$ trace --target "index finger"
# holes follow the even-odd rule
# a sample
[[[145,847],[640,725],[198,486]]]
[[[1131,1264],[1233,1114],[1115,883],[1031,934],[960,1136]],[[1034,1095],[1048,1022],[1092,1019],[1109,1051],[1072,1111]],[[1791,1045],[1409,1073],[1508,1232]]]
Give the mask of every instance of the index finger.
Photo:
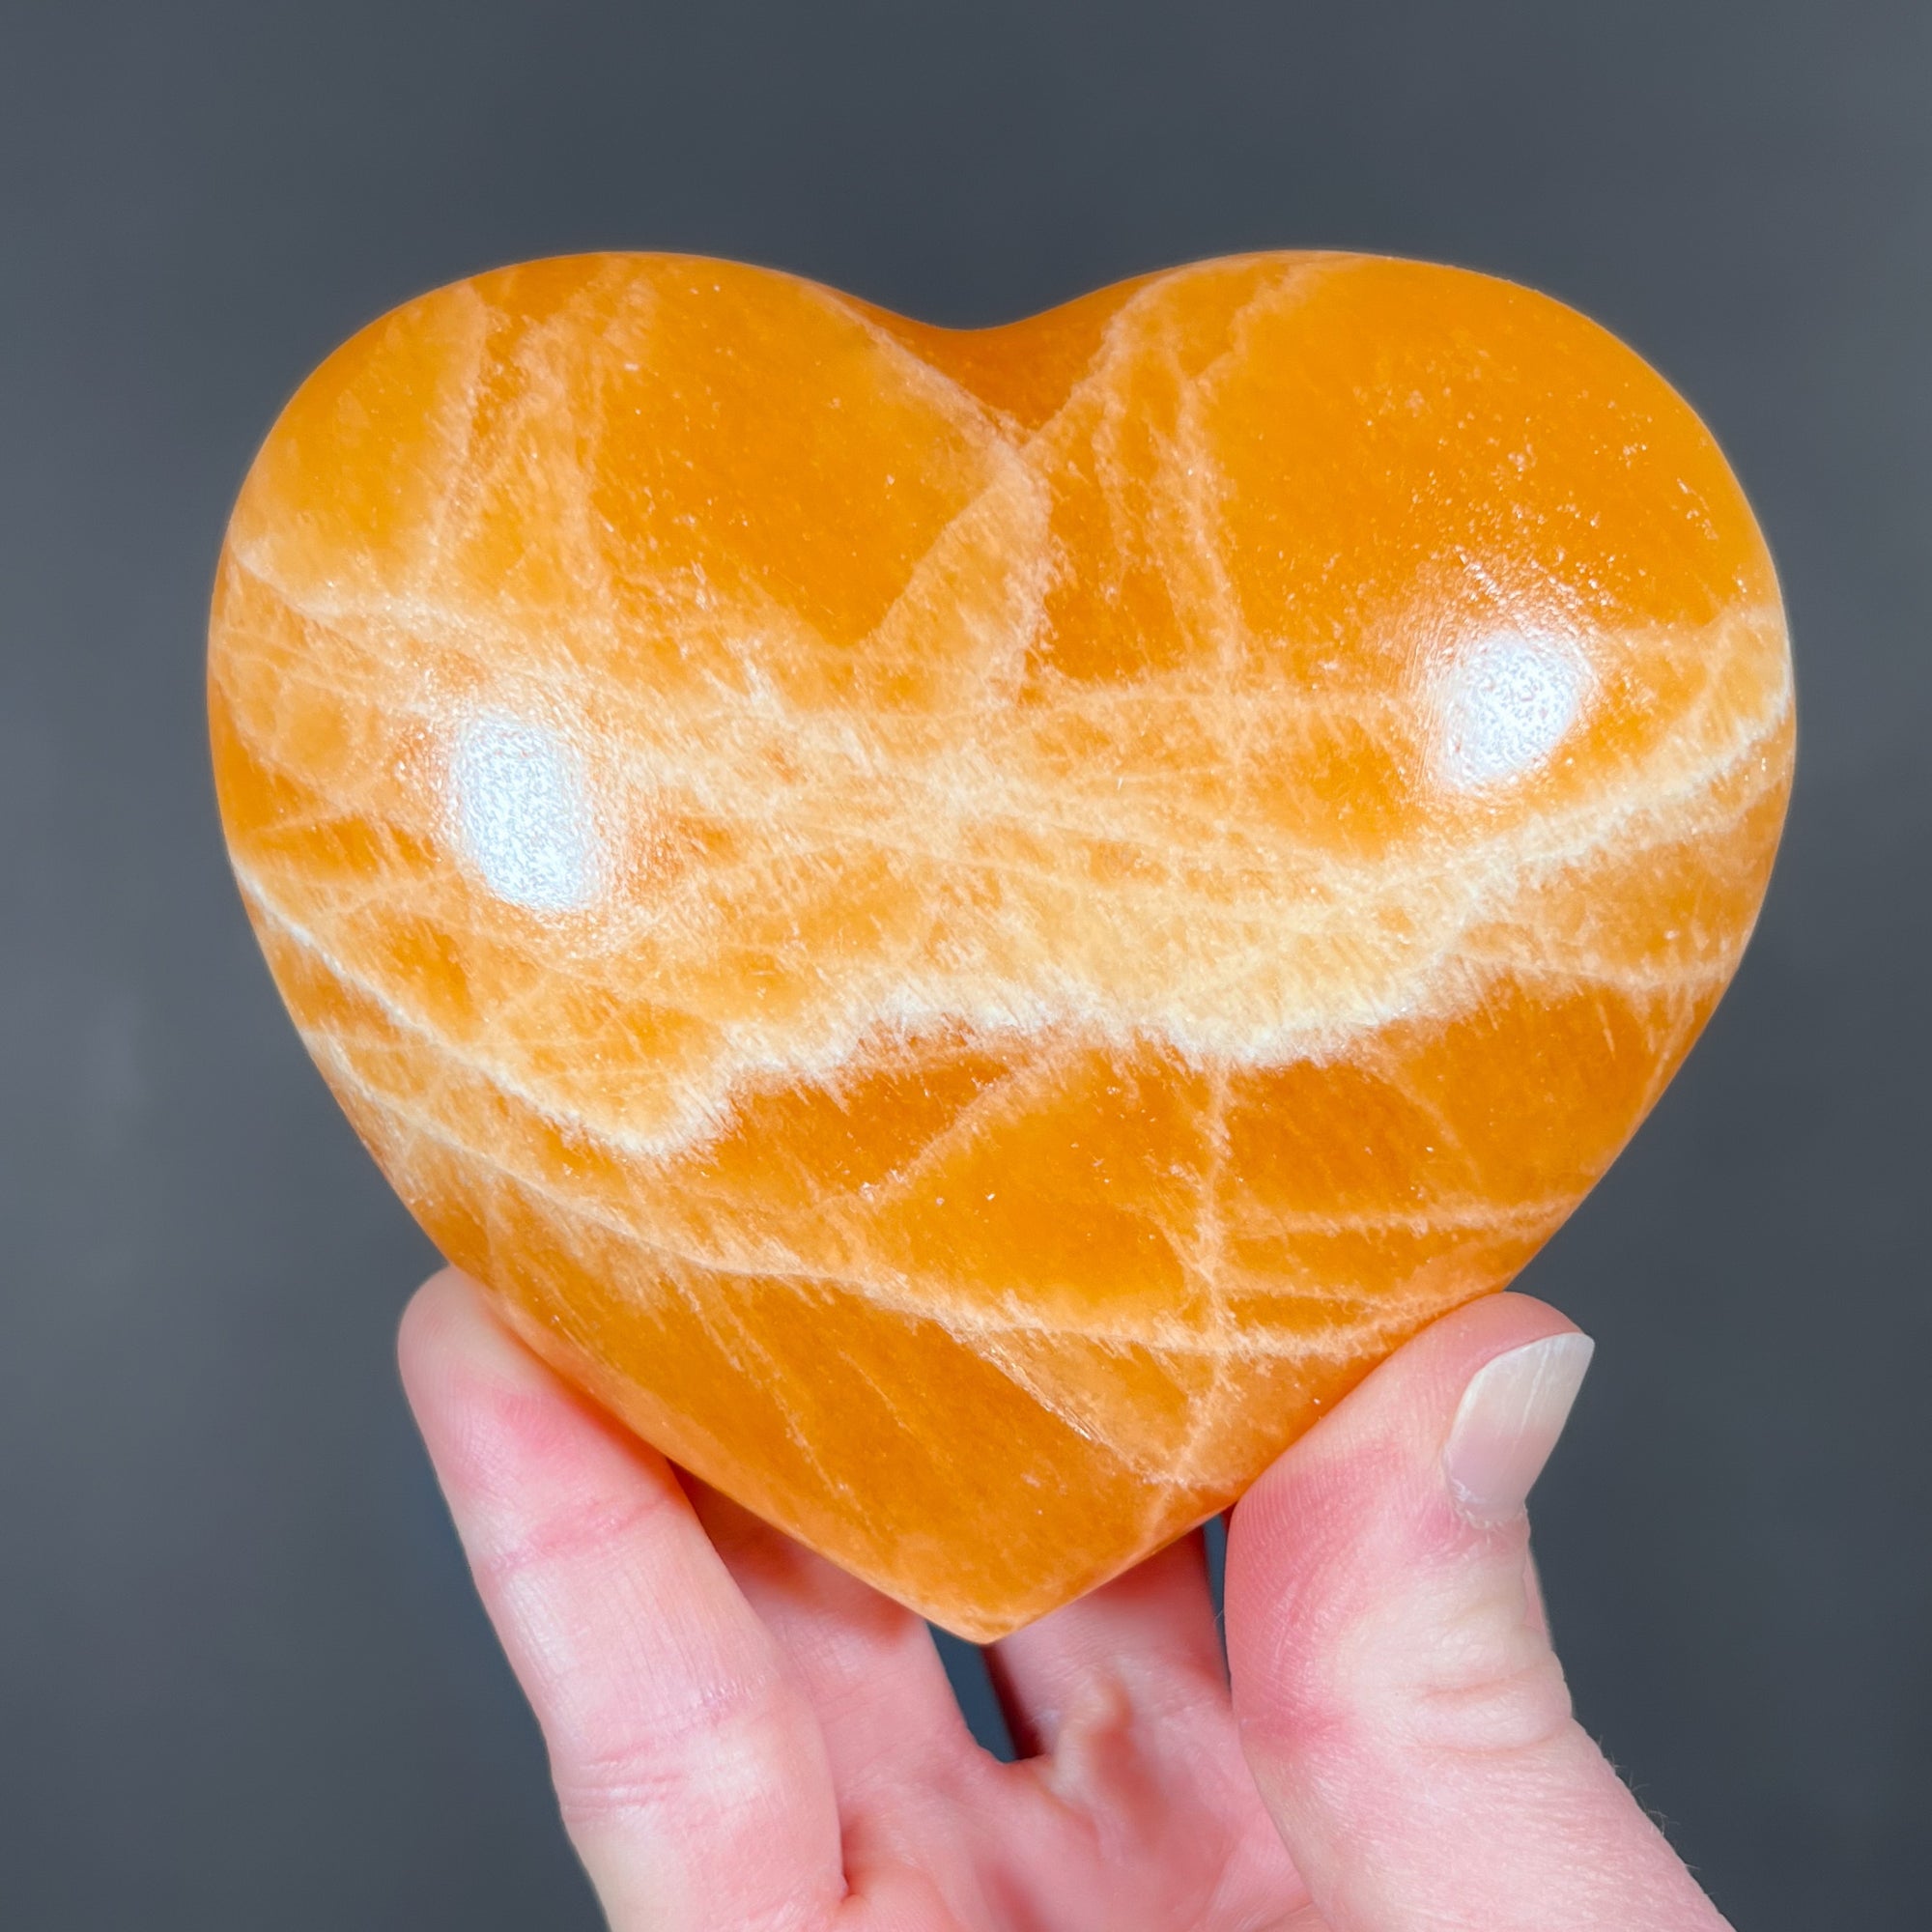
[[[489,1313],[475,1285],[452,1268],[430,1280],[406,1312],[398,1350],[404,1383],[487,1609],[543,1730],[567,1828],[615,1931],[686,1932],[829,1920],[844,1893],[838,1826],[823,1741],[805,1696],[790,1681],[776,1644],[740,1595],[663,1457],[622,1435],[525,1350]]]

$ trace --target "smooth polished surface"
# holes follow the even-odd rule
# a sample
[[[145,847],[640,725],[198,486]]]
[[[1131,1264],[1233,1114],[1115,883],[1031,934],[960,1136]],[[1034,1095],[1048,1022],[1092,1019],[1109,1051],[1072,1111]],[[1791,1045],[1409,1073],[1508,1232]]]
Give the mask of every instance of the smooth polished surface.
[[[1792,690],[1776,582],[1750,514],[1712,440],[1664,384],[1605,333],[1547,298],[1463,272],[1354,257],[1254,256],[1144,279],[1005,329],[960,334],[906,323],[790,277],[688,258],[602,256],[531,265],[440,291],[366,330],[310,379],[258,459],[229,532],[213,621],[211,695],[221,810],[250,915],[311,1050],[385,1170],[444,1251],[488,1282],[529,1339],[684,1464],[940,1622],[983,1638],[1042,1613],[1218,1508],[1399,1338],[1520,1268],[1613,1157],[1689,1047],[1735,965],[1764,887],[1790,781]]]

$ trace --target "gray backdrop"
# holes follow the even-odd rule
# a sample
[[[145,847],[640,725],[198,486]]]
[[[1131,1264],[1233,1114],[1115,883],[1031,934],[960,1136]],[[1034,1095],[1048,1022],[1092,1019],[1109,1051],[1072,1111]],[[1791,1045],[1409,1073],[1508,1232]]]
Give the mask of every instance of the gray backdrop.
[[[225,875],[204,765],[199,655],[210,575],[231,493],[285,393],[347,331],[421,288],[510,258],[605,245],[707,250],[792,268],[942,322],[1003,320],[1151,265],[1255,245],[1341,244],[1447,258],[1540,284],[1615,327],[1681,384],[1731,451],[1781,560],[1802,669],[1802,770],[1787,843],[1755,947],[1709,1036],[1637,1144],[1527,1278],[1601,1338],[1597,1371],[1537,1510],[1549,1596],[1584,1716],[1741,1925],[1921,1928],[1932,1867],[1932,1446],[1926,1205],[1932,561],[1932,8],[1899,4],[583,4],[491,0],[4,5],[0,3],[0,1919],[10,1930],[589,1927],[594,1915],[553,1819],[536,1739],[472,1602],[390,1368],[394,1316],[432,1258],[341,1122],[282,1017]]]

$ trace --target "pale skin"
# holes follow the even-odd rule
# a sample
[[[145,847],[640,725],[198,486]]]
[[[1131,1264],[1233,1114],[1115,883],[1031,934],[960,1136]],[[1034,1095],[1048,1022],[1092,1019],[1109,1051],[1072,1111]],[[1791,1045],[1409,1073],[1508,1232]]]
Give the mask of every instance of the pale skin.
[[[404,1380],[492,1620],[543,1728],[563,1818],[614,1932],[1722,1932],[1723,1920],[1573,1716],[1529,1562],[1525,1497],[1561,1427],[1589,1349],[1558,1313],[1521,1295],[1492,1296],[1440,1321],[1398,1352],[1261,1478],[1230,1521],[1224,1663],[1197,1537],[995,1646],[988,1658],[1024,1758],[1002,1765],[968,1734],[926,1630],[917,1618],[694,1482],[579,1400],[497,1322],[473,1283],[446,1270],[411,1304],[400,1342]]]

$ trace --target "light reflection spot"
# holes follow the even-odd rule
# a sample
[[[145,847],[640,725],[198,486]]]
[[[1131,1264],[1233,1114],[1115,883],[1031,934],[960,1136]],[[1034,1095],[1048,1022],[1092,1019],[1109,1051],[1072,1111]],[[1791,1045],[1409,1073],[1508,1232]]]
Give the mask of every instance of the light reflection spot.
[[[1577,646],[1565,639],[1500,630],[1480,636],[1461,645],[1438,674],[1432,696],[1435,720],[1435,762],[1442,781],[1456,790],[1474,790],[1516,781],[1544,765],[1576,723],[1587,694],[1588,670]]]
[[[601,844],[581,759],[562,734],[546,724],[497,712],[479,712],[465,719],[456,732],[450,754],[448,810],[456,842],[497,896],[531,911],[557,912],[580,909],[596,897],[601,868]]]

